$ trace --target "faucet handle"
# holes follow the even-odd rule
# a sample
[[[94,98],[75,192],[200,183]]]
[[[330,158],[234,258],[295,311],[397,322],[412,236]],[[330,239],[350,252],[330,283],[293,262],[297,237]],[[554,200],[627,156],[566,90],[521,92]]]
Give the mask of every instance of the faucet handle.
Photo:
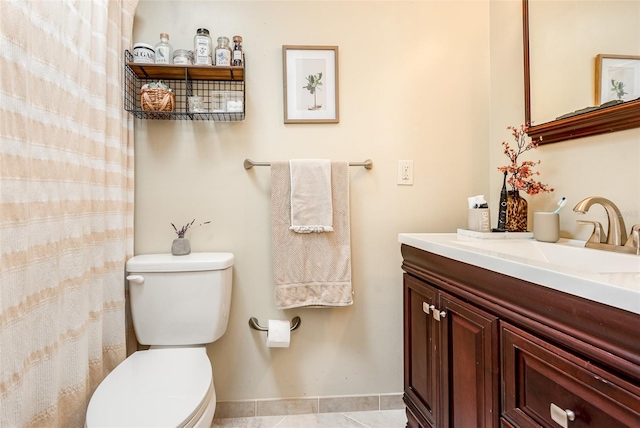
[[[636,250],[636,254],[640,254],[640,224],[637,224],[632,226],[630,235],[629,236],[624,246],[627,247],[635,248]]]
[[[580,220],[576,220],[577,223],[581,225],[593,225],[594,229],[593,233],[588,240],[588,242],[603,243],[607,242],[607,238],[601,223],[597,221]]]

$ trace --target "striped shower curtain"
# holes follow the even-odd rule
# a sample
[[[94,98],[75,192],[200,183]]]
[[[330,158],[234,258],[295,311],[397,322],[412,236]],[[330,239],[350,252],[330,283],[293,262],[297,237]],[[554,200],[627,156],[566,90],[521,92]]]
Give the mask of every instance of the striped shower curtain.
[[[101,380],[125,357],[125,321],[124,264],[133,251],[133,152],[132,121],[122,109],[122,51],[129,46],[137,0],[0,0],[0,427],[82,427],[89,398]]]

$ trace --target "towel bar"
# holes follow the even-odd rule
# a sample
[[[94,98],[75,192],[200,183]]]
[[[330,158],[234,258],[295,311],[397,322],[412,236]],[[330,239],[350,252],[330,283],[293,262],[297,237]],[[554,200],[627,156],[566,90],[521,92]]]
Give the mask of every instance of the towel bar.
[[[256,162],[249,159],[245,159],[244,164],[243,164],[245,169],[248,170],[255,166],[269,166],[272,164],[269,162]],[[371,159],[368,159],[363,162],[350,162],[348,166],[362,166],[366,169],[372,169],[373,163]]]
[[[261,331],[268,331],[268,328],[260,326],[258,323],[258,321],[255,317],[251,317],[249,320],[249,326],[253,329]],[[301,320],[299,316],[297,316],[292,319],[291,324],[290,331],[296,330],[300,325],[301,324]]]

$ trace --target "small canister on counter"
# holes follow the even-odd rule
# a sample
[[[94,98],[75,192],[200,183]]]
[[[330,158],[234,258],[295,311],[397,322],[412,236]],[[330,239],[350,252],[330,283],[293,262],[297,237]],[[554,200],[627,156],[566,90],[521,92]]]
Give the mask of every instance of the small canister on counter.
[[[151,64],[155,63],[155,52],[154,48],[150,45],[145,43],[135,43],[133,49],[133,62],[136,63],[151,63]]]
[[[243,58],[242,41],[242,37],[238,35],[233,36],[232,59],[232,66],[243,66]]]
[[[184,49],[178,49],[174,51],[173,58],[173,63],[181,65],[193,65],[193,51],[188,50]]]
[[[211,38],[208,30],[204,28],[197,29],[197,33],[194,37],[194,59],[193,63],[197,65],[213,65],[212,53],[213,47]]]
[[[229,41],[228,37],[221,36],[217,38],[218,45],[215,50],[215,65],[220,66],[231,66],[231,51],[229,45]]]

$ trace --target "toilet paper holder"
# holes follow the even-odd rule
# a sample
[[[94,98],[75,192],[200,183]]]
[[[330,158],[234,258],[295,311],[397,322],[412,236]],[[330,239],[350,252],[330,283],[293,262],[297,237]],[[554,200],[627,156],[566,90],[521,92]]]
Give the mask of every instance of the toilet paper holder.
[[[257,318],[253,317],[252,316],[249,320],[249,326],[253,329],[260,331],[265,331],[267,333],[268,329],[267,327],[263,327],[259,325]],[[301,324],[301,320],[299,316],[295,316],[291,321],[291,324],[290,331],[296,330],[300,325]]]

